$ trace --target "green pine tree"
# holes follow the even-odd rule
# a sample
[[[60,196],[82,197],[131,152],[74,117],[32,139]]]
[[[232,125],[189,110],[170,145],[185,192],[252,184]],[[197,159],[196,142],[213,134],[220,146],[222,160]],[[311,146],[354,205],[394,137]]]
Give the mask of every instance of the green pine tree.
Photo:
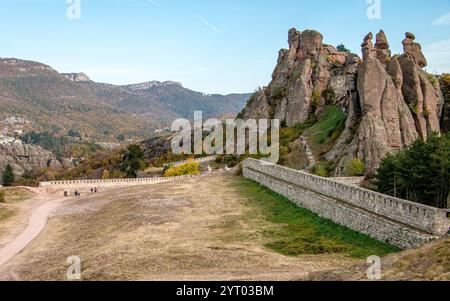
[[[140,146],[136,145],[130,145],[125,153],[124,158],[122,164],[122,170],[126,173],[128,178],[136,178],[138,171],[143,170],[149,166],[147,162],[144,154]]]
[[[15,179],[15,177],[12,168],[10,164],[8,164],[5,169],[4,173],[3,174],[3,182],[2,180],[3,186],[10,186],[14,183]]]
[[[450,190],[450,133],[440,135],[434,134],[425,142],[420,139],[413,143],[409,148],[388,156],[382,161],[376,175],[375,180],[376,185],[379,192],[403,198],[420,203],[441,208],[446,208]]]

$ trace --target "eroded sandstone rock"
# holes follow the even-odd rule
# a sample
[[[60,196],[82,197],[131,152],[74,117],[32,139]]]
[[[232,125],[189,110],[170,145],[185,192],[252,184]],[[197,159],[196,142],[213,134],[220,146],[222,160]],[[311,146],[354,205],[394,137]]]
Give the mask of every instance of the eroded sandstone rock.
[[[335,142],[334,146],[319,159],[336,162],[336,175],[344,175],[345,164],[356,156],[365,162],[367,176],[373,175],[380,162],[387,154],[406,147],[419,138],[426,139],[432,131],[439,132],[439,121],[445,103],[438,81],[421,69],[428,64],[413,34],[407,33],[404,42],[404,54],[392,56],[388,39],[383,30],[379,31],[374,46],[372,33],[366,34],[361,45],[363,60],[356,54],[339,52],[335,47],[323,43],[323,36],[315,30],[298,31],[291,28],[288,39],[289,49],[282,49],[271,82],[268,87],[258,92],[246,110],[244,118],[259,118],[264,117],[279,118],[282,124],[291,127],[298,123],[305,122],[311,114],[318,114],[326,104],[339,106],[347,116],[345,128],[341,135]],[[333,94],[335,99],[325,99],[323,95],[325,90]]]

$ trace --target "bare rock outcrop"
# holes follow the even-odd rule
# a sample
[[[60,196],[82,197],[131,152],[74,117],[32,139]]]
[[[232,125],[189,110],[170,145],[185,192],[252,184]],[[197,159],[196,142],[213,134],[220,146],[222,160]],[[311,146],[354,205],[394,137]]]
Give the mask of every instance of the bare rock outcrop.
[[[340,107],[347,117],[345,128],[332,147],[322,154],[322,160],[336,162],[336,175],[344,175],[346,163],[355,157],[360,159],[365,163],[367,176],[372,176],[382,160],[387,154],[406,147],[419,138],[425,139],[433,132],[439,132],[444,100],[439,83],[434,77],[423,70],[427,62],[413,34],[407,33],[403,42],[404,54],[392,56],[388,39],[384,31],[379,31],[374,46],[372,33],[365,35],[362,45],[362,60],[358,55],[339,51],[334,47],[323,43],[323,36],[314,30],[298,31],[294,28],[289,31],[288,43],[290,48],[280,50],[278,62],[269,85],[255,94],[244,112],[244,118],[277,118],[286,126],[290,127],[308,120],[311,114],[319,114],[325,105],[334,105]],[[326,97],[327,93],[334,97]]]
[[[92,80],[84,73],[63,73],[62,75],[70,80],[74,82],[89,82]]]
[[[58,170],[62,169],[62,165],[51,152],[45,150],[38,146],[27,144],[23,144],[21,141],[17,140],[15,142],[0,144],[0,175],[2,175],[7,165],[10,164],[16,177],[21,177],[26,173],[39,171],[43,169]]]
[[[386,36],[383,30],[379,30],[381,31],[376,35],[376,42],[375,46],[378,60],[384,65],[388,64],[389,61],[391,57],[391,52],[389,48],[389,44]]]
[[[414,62],[421,68],[423,68],[427,66],[427,61],[421,49],[421,45],[415,42],[415,35],[411,33],[407,32],[405,35],[405,38],[402,43],[403,43],[403,47],[405,55],[409,55]]]
[[[403,43],[405,53],[398,58],[403,74],[403,78],[402,93],[406,102],[410,108],[414,116],[416,127],[421,138],[426,139],[431,133],[440,131],[440,124],[439,124],[443,103],[444,103],[438,80],[432,75],[425,72],[422,68],[426,66],[427,62],[421,50],[420,44],[414,42],[415,36],[410,33],[406,33],[406,37]]]
[[[280,119],[282,123],[290,127],[307,120],[314,108],[321,109],[325,103],[322,93],[328,88],[335,89],[338,99],[336,103],[346,109],[350,100],[354,96],[356,89],[356,79],[357,65],[361,62],[358,56],[340,52],[334,47],[323,43],[323,37],[319,32],[312,30],[298,31],[294,28],[289,30],[288,39],[289,49],[280,49],[277,65],[272,75],[272,82],[264,89],[255,94],[245,110],[244,118],[259,118],[263,116]]]
[[[413,127],[409,128],[415,124],[411,115],[397,86],[401,80],[402,76],[399,70],[398,60],[395,58],[391,60],[387,43],[381,44],[379,40],[387,41],[383,32],[377,39],[377,46],[383,45],[382,49],[376,48],[377,57],[367,56],[363,63],[360,67],[358,73],[358,89],[362,111],[362,121],[358,133],[358,157],[364,160],[368,174],[373,174],[383,158],[389,153],[407,146],[418,137]],[[372,49],[366,48],[370,43],[365,42],[366,51],[372,52]],[[389,60],[389,67],[387,71],[385,65]],[[392,75],[387,72],[391,69]],[[381,56],[379,50],[383,50]]]

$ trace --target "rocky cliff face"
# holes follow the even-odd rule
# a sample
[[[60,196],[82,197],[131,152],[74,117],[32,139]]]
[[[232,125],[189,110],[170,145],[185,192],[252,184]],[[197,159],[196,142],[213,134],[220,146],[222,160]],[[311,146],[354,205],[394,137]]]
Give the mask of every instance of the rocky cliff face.
[[[45,150],[39,146],[24,144],[17,140],[14,142],[0,144],[0,175],[2,175],[7,165],[10,164],[16,177],[21,177],[27,172],[35,172],[44,169],[58,170],[62,168],[61,164],[51,152]]]
[[[91,80],[86,74],[82,73],[63,73],[62,75],[70,80],[74,82],[90,82]]]
[[[426,139],[432,132],[439,132],[444,99],[437,79],[423,70],[427,62],[413,34],[407,33],[404,42],[404,54],[392,56],[388,39],[383,31],[378,32],[374,46],[372,32],[366,36],[362,44],[362,59],[355,54],[341,52],[332,46],[324,44],[322,35],[316,31],[308,30],[301,32],[291,28],[288,39],[289,49],[281,49],[271,84],[256,93],[250,100],[243,113],[243,118],[278,118],[288,127],[305,122],[313,114],[318,114],[326,104],[339,106],[347,116],[346,127],[332,149],[325,153],[321,159],[335,162],[337,167],[336,174],[340,175],[344,174],[344,168],[348,161],[354,158],[359,158],[365,163],[367,176],[373,175],[381,160],[389,153],[407,146],[418,138]]]

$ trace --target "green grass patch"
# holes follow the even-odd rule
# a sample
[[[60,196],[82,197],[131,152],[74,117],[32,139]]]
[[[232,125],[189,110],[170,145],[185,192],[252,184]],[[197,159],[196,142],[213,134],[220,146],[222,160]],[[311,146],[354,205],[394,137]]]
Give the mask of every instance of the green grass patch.
[[[326,142],[329,138],[333,137],[333,134],[336,133],[340,134],[344,130],[346,118],[346,116],[339,107],[333,106],[326,106],[324,111],[319,121],[308,130],[306,134],[310,136],[315,144],[322,144]]]
[[[321,218],[317,215],[307,210],[297,206],[286,198],[277,194],[253,181],[244,179],[238,179],[235,184],[240,190],[243,196],[248,199],[248,205],[261,212],[263,218],[273,225],[265,229],[263,235],[266,241],[265,247],[285,255],[294,256],[313,254],[324,254],[339,253],[357,258],[365,258],[372,255],[382,256],[391,253],[400,251],[400,249],[375,240],[370,237],[336,224],[329,220]]]

